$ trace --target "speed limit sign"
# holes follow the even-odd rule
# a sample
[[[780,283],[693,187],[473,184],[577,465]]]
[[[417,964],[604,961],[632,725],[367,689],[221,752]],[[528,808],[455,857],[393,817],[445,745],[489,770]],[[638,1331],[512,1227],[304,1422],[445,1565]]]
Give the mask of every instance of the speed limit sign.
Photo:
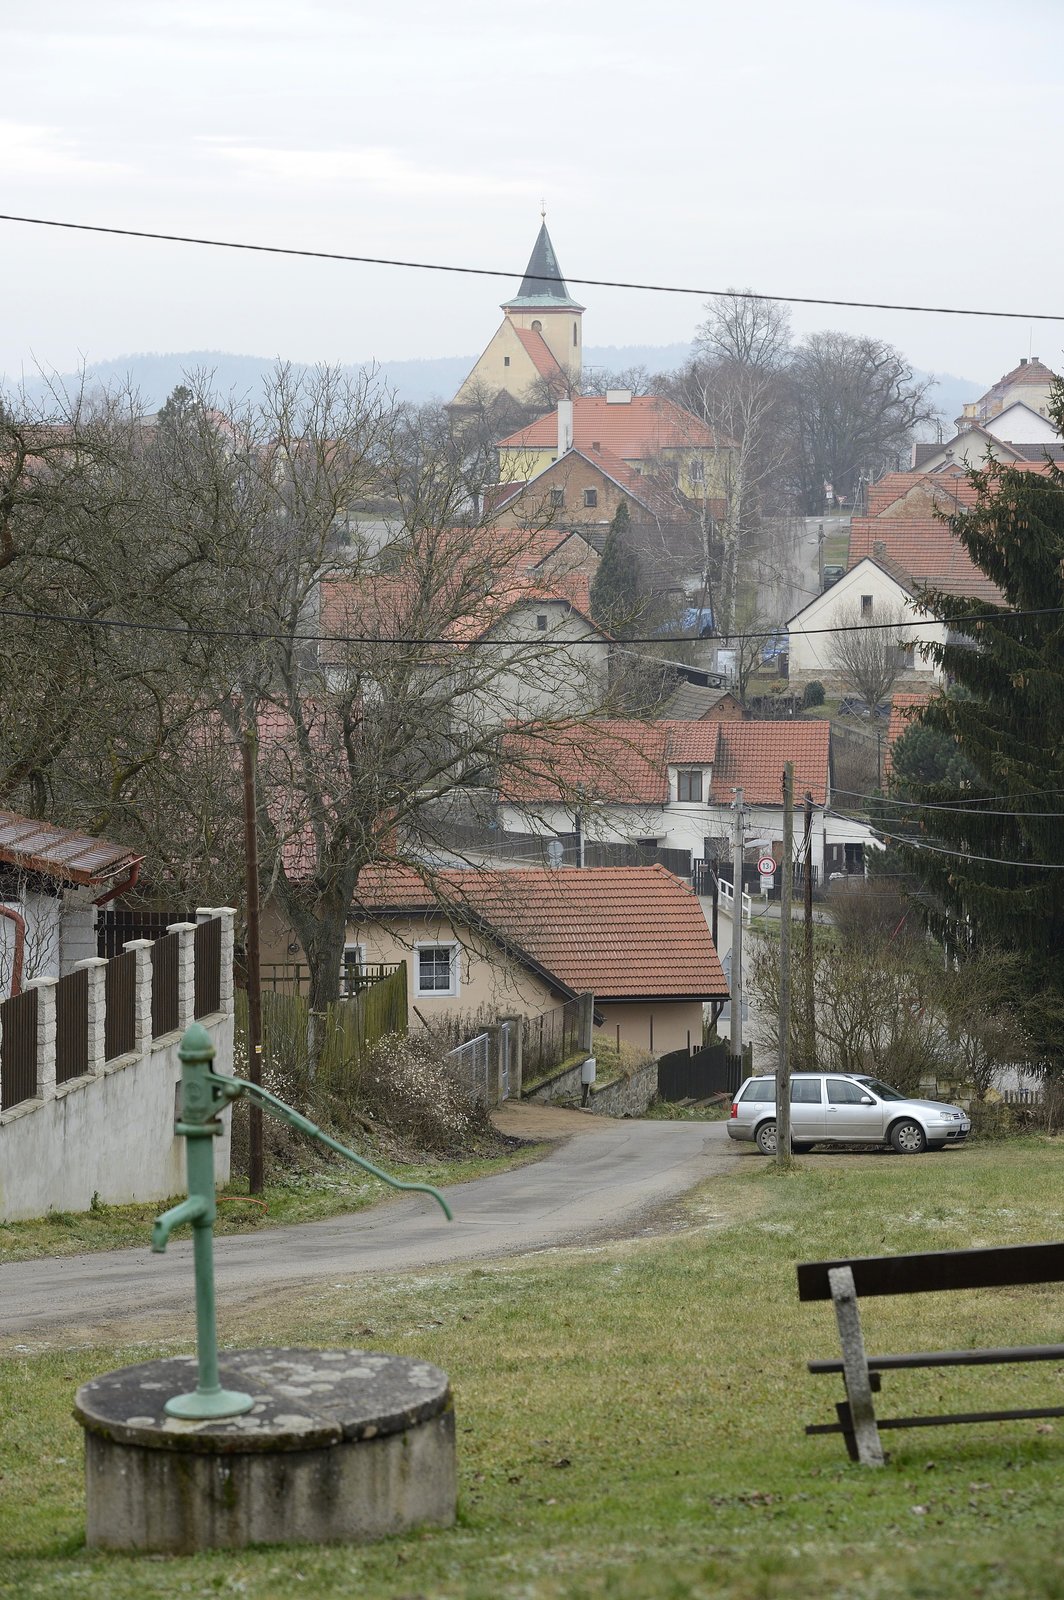
[[[777,868],[777,864],[773,857],[767,855],[759,858],[757,865],[759,874],[766,876],[773,875]]]

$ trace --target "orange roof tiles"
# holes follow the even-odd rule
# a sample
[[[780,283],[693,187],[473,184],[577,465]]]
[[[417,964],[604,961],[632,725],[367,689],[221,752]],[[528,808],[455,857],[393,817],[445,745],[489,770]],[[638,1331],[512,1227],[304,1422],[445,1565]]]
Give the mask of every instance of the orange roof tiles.
[[[917,587],[925,586],[998,604],[1003,602],[1001,591],[974,563],[959,539],[942,520],[936,517],[896,518],[881,515],[877,517],[854,518],[851,523],[848,567],[852,568],[864,557],[877,558],[876,545],[883,544],[882,555],[910,576]]]
[[[719,441],[711,428],[671,400],[658,396],[636,396],[624,403],[612,403],[600,396],[576,396],[573,401],[573,445],[586,452],[598,446],[626,460],[644,460],[668,449],[713,449]],[[503,450],[542,449],[556,447],[558,438],[557,415],[553,412],[501,440],[497,447]]]
[[[388,913],[408,914],[433,909],[448,915],[440,900],[455,903],[458,929],[464,912],[488,927],[516,955],[525,953],[572,992],[591,992],[601,1001],[726,997],[727,985],[702,909],[692,891],[659,865],[645,868],[562,868],[557,870],[451,871],[438,875],[435,897],[414,872],[400,868],[362,873],[355,916],[360,907],[384,919]]]
[[[664,720],[651,723],[622,719],[604,719],[567,728],[558,728],[534,740],[522,733],[509,734],[506,747],[512,756],[510,765],[504,762],[500,777],[500,795],[517,804],[571,800],[582,792],[595,802],[666,805],[669,800],[669,765],[711,765],[717,757],[719,724],[700,721]]]
[[[794,790],[797,803],[808,790],[817,806],[826,805],[829,797],[830,771],[830,724],[822,721],[773,721],[724,722],[720,724],[720,751],[712,773],[711,798],[716,803],[732,803],[734,787],[743,786],[745,804],[782,807],[782,778],[784,762],[794,762]]]
[[[552,378],[562,375],[562,369],[539,331],[514,327],[515,334],[529,356],[541,377]]]

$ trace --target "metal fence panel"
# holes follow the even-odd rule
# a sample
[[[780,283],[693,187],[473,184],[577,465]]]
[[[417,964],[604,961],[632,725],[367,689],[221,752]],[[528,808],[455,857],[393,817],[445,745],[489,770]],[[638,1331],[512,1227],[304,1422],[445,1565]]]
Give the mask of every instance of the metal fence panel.
[[[445,1058],[448,1068],[473,1098],[489,1103],[491,1098],[489,1079],[490,1069],[490,1036],[483,1032],[446,1054]]]
[[[76,970],[61,978],[56,986],[56,1084],[62,1084],[86,1074],[89,1070],[88,1045],[88,970]]]
[[[153,973],[152,1002],[152,1038],[157,1038],[178,1028],[178,963],[180,936],[175,933],[157,939],[152,948],[151,955]]]
[[[135,1012],[136,955],[133,950],[111,958],[105,970],[105,1059],[111,1060],[134,1051],[136,1038]]]
[[[137,908],[131,909],[112,906],[99,910],[96,923],[97,954],[108,959],[123,952],[125,944],[136,939],[159,939],[165,935],[168,927],[176,922],[195,921],[193,917],[179,910],[161,911]]]
[[[31,989],[0,1004],[0,1025],[2,1032],[0,1043],[0,1110],[6,1110],[36,1096],[37,990]]]
[[[194,1015],[197,1019],[221,1009],[221,921],[217,916],[196,925],[194,937],[195,971],[195,996]]]

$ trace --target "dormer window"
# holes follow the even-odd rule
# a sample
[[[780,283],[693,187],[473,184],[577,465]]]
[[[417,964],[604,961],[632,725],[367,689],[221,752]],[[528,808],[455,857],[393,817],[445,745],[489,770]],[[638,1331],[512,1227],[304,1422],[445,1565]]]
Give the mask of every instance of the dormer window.
[[[701,802],[703,798],[703,769],[679,769],[677,773],[677,802]]]

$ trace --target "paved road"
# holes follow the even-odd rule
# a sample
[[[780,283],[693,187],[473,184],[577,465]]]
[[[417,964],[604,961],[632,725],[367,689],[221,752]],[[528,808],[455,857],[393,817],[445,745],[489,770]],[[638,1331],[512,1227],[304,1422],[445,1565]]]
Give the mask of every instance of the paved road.
[[[449,1224],[429,1196],[406,1196],[359,1215],[216,1240],[218,1298],[227,1305],[316,1280],[437,1267],[628,1234],[703,1178],[729,1169],[737,1154],[721,1123],[618,1121],[560,1113],[576,1131],[537,1163],[458,1186],[447,1192],[456,1219]],[[75,1330],[82,1339],[117,1319],[188,1310],[192,1288],[191,1245],[186,1238],[173,1241],[164,1256],[136,1249],[0,1265],[0,1339]]]

